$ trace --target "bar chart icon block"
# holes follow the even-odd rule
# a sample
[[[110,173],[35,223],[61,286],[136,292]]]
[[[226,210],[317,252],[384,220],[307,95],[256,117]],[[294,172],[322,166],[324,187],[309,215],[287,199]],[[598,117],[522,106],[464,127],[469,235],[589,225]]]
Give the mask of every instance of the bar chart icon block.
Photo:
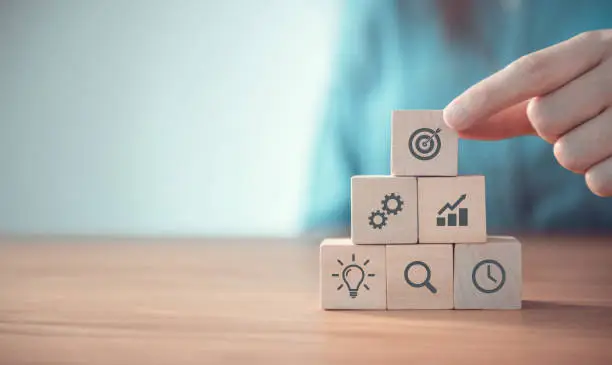
[[[397,176],[456,176],[458,169],[458,134],[445,125],[441,110],[399,110],[392,113],[391,149],[391,174]]]
[[[485,194],[485,176],[458,176],[456,177],[430,177],[418,178],[419,222],[419,243],[477,243],[486,241],[486,217]]]
[[[438,212],[438,216],[436,219],[436,224],[440,227],[448,226],[450,227],[454,227],[458,226],[463,227],[468,227],[468,208],[459,208],[457,209],[459,216],[459,224],[457,224],[457,213],[453,213],[449,212],[446,216],[443,215],[446,210],[451,207],[456,207],[464,201],[467,195],[463,193],[457,201],[450,206],[445,206],[441,208]]]

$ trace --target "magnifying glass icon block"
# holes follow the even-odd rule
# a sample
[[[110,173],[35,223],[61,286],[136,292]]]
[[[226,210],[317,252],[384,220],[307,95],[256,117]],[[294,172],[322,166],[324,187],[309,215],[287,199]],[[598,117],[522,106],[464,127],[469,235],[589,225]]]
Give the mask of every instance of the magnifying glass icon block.
[[[431,283],[431,270],[429,266],[425,262],[421,261],[413,261],[407,265],[404,271],[404,276],[405,280],[411,287],[416,288],[426,287],[432,294],[436,294],[437,290]],[[414,267],[421,267],[426,271],[426,276],[424,280],[420,282],[413,281],[410,277],[409,271]]]

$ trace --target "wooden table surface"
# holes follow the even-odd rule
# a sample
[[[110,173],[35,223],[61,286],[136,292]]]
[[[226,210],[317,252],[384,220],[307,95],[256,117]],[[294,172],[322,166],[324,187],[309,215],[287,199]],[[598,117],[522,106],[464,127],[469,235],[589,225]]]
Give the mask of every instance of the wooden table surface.
[[[222,363],[245,364],[438,364],[445,363],[476,364],[612,364],[612,238],[550,237],[523,239],[524,278],[523,311],[323,311],[318,308],[318,243],[293,240],[63,240],[4,240],[0,242],[0,364],[209,364]]]

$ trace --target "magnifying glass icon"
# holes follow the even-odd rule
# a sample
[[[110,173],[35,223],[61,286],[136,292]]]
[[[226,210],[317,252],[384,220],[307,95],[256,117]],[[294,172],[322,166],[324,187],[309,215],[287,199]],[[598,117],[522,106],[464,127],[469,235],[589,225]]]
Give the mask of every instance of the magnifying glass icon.
[[[430,281],[431,277],[431,270],[429,266],[425,262],[421,261],[413,261],[407,265],[404,271],[404,277],[406,281],[411,287],[416,288],[420,288],[425,286],[431,293],[436,294],[438,290],[432,285]],[[416,282],[410,279],[409,272],[412,267],[422,267],[426,271],[426,275],[425,279],[421,282]]]

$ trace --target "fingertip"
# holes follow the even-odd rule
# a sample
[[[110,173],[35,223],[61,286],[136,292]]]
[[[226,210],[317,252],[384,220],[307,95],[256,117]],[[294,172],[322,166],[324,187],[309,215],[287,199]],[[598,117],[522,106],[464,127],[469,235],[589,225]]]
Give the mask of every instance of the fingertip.
[[[535,132],[526,115],[525,110],[527,102],[523,102],[501,111],[487,119],[478,121],[473,123],[467,128],[458,132],[460,137],[466,139],[489,140],[498,140],[516,137],[524,135],[533,135]]]
[[[443,109],[443,116],[444,120],[448,127],[456,131],[461,131],[469,129],[471,127],[472,123],[467,112],[463,106],[455,99]]]
[[[537,120],[536,116],[538,113],[538,106],[540,102],[540,98],[536,96],[531,98],[527,100],[526,110],[526,114],[530,120],[530,121]]]
[[[612,197],[612,157],[610,157],[605,160],[589,168],[585,175],[586,184],[591,191],[596,195],[602,197]]]
[[[547,116],[548,113],[544,111],[541,97],[538,96],[531,98],[527,101],[526,114],[529,122],[535,133],[545,141],[551,144],[555,143],[559,136],[558,126],[556,127],[553,119]]]

